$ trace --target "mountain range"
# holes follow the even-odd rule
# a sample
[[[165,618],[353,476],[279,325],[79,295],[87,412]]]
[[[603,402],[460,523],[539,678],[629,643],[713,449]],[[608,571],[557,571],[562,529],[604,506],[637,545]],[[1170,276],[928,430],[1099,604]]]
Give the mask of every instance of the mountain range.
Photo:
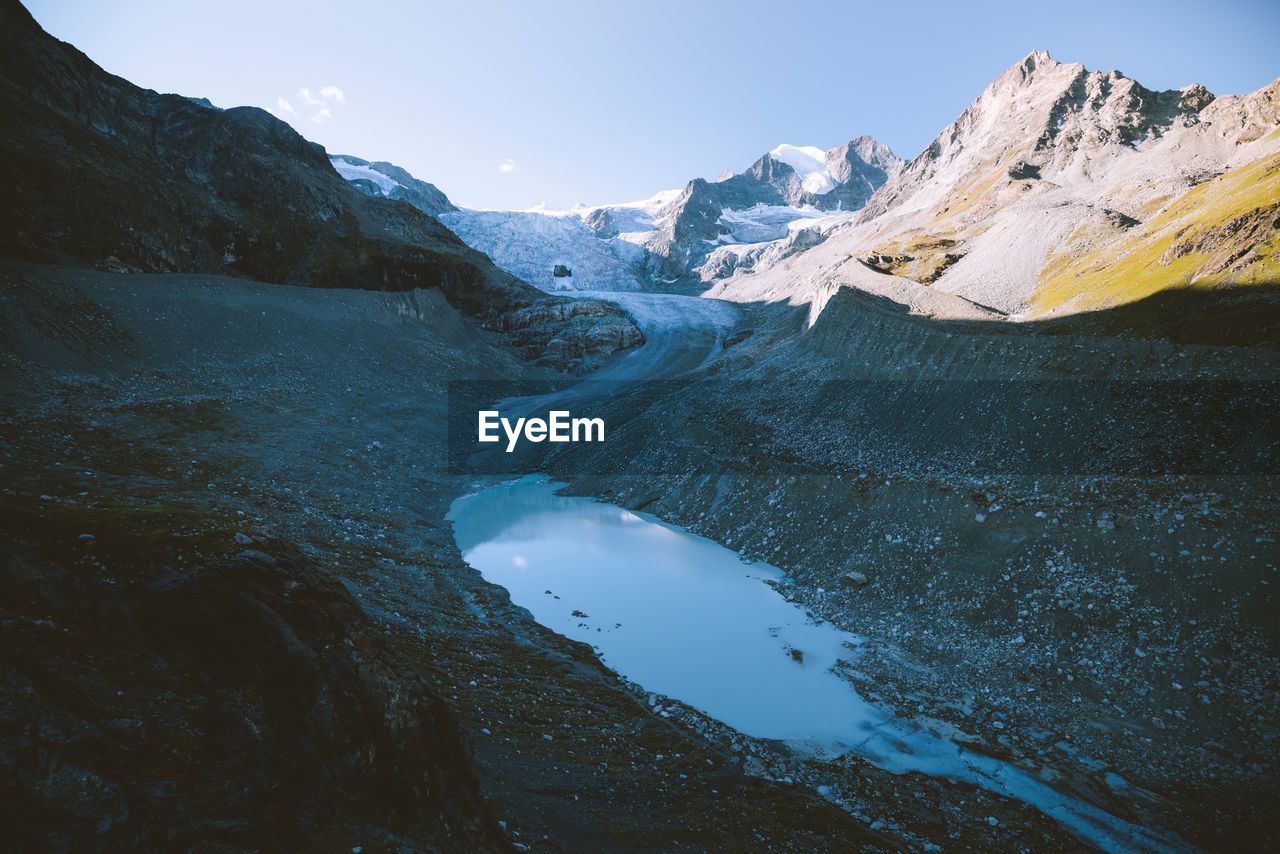
[[[469,210],[393,163],[325,151],[268,111],[141,89],[44,32],[15,0],[0,0],[0,177],[8,191],[0,225],[0,819],[13,850],[1019,850],[1276,850],[1280,747],[1276,724],[1278,433],[1280,81],[1248,95],[1216,97],[1198,85],[1165,92],[1033,52],[1009,68],[910,162],[865,135],[835,148],[779,144],[740,171],[625,203],[518,211]],[[515,552],[504,558],[530,585],[505,587],[471,563],[452,508],[483,492],[498,496],[480,526],[556,555],[660,628],[687,618],[745,669],[706,671],[748,706],[790,715],[804,695],[762,688],[757,672],[823,676],[838,709],[853,696],[874,713],[855,743],[818,741],[803,721],[785,739],[753,735],[657,677],[668,667],[690,673],[689,643],[660,644],[652,678],[595,642],[636,637]],[[698,598],[702,557],[666,562],[603,532],[658,518],[655,536],[732,550],[757,593],[805,613],[788,626],[758,625],[762,659],[726,640],[714,617],[757,608],[751,599]],[[607,422],[606,442],[536,442],[486,457],[473,432],[477,410],[539,416],[553,406]],[[512,475],[547,477],[558,494],[515,523],[503,511]],[[571,496],[590,496],[597,532],[558,535],[553,522]],[[582,632],[540,621],[531,602],[557,603]],[[637,588],[615,583],[604,558],[635,562]]]
[[[902,160],[873,138],[864,136],[829,150],[782,144],[758,158],[748,169],[713,180],[693,179],[681,190],[664,191],[638,202],[576,207],[563,212],[540,207],[524,211],[471,210],[455,207],[436,187],[417,180],[392,163],[373,163],[345,155],[330,158],[335,168],[356,187],[389,198],[404,198],[442,221],[467,242],[515,276],[549,290],[668,290],[696,282],[700,267],[717,254],[716,269],[724,270],[726,257],[736,258],[754,247],[784,238],[805,226],[811,230],[849,219],[902,165]],[[556,266],[566,267],[573,275],[553,276]]]
[[[781,144],[741,172],[710,181],[700,178],[641,202],[550,211],[478,211],[455,208],[433,189],[422,209],[440,216],[463,240],[515,275],[546,289],[654,290],[708,288],[710,295],[732,300],[785,299],[809,303],[816,311],[842,285],[885,295],[932,315],[961,317],[1036,318],[1124,304],[1167,289],[1274,282],[1280,274],[1280,79],[1248,95],[1216,97],[1199,84],[1153,92],[1118,71],[1098,72],[1034,51],[1003,73],[919,155],[907,163],[866,135],[831,150]],[[382,163],[384,177],[404,171]],[[557,264],[574,275],[553,277]]]
[[[1274,282],[1277,268],[1277,197],[1280,193],[1280,80],[1250,95],[1216,98],[1199,85],[1156,93],[1117,72],[1096,72],[1034,52],[999,76],[937,139],[878,190],[856,219],[831,233],[825,242],[788,263],[716,283],[714,294],[736,299],[786,296],[819,304],[834,283],[848,283],[923,303],[923,289],[962,300],[931,299],[934,312],[968,312],[973,305],[1001,316],[1040,317],[1123,304],[1169,288]]]

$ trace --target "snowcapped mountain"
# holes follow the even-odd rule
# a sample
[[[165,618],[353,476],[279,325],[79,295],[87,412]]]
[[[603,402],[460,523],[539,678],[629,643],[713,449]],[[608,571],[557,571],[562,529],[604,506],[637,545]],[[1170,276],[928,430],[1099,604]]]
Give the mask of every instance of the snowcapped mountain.
[[[490,256],[499,267],[545,290],[660,290],[714,275],[700,268],[713,254],[715,275],[728,275],[754,248],[807,228],[810,235],[849,219],[902,165],[902,160],[873,138],[863,136],[830,150],[782,144],[758,159],[748,170],[711,182],[697,178],[681,190],[664,191],[642,201],[555,211],[542,206],[522,211],[495,211],[455,208],[440,191],[390,163],[368,161],[345,155],[330,158],[340,175],[368,194],[405,199],[437,217],[470,246]]]
[[[366,193],[408,200],[441,219],[469,245],[489,255],[502,268],[546,290],[669,290],[709,284],[716,295],[744,300],[785,298],[812,303],[816,312],[842,283],[892,295],[910,305],[942,314],[1035,317],[1118,304],[1173,286],[1275,280],[1280,263],[1276,218],[1269,213],[1280,197],[1280,81],[1249,95],[1217,98],[1198,84],[1158,93],[1115,71],[1095,72],[1037,50],[1003,72],[909,164],[871,137],[861,136],[831,150],[783,143],[760,157],[746,170],[688,184],[640,202],[568,210],[486,211],[454,208],[441,192],[392,165],[335,156],[334,168]]]
[[[789,205],[814,207],[823,210],[855,210],[863,207],[875,191],[902,168],[904,162],[885,146],[870,136],[862,136],[827,151],[810,146],[779,145],[762,157],[742,176],[752,178],[775,189]]]
[[[671,279],[681,279],[701,272],[703,279],[730,273],[745,246],[786,237],[801,220],[817,218],[822,211],[848,214],[863,207],[877,189],[901,168],[903,162],[886,147],[870,137],[863,136],[830,150],[782,144],[759,158],[748,170],[711,182],[693,179],[660,220],[658,233],[648,245],[653,258],[650,265],[656,274]],[[715,253],[716,248],[727,244],[739,249]],[[699,270],[714,252],[715,258],[709,267]]]
[[[1172,286],[1273,280],[1280,263],[1276,212],[1280,202],[1280,80],[1248,96],[1217,98],[1197,84],[1162,92],[1151,91],[1117,71],[1097,72],[1034,51],[1002,74],[915,159],[887,179],[853,221],[829,230],[826,239],[798,252],[758,249],[748,271],[718,285],[715,294],[737,299],[788,298],[819,306],[841,284],[873,289],[890,281],[904,293],[924,288],[959,300],[922,299],[933,311],[970,313],[976,306],[998,315],[1037,316],[1117,304]]]
[[[771,151],[768,156],[774,161],[786,164],[793,170],[800,181],[802,190],[817,195],[826,194],[835,187],[836,183],[827,168],[825,151],[816,147],[781,144]]]

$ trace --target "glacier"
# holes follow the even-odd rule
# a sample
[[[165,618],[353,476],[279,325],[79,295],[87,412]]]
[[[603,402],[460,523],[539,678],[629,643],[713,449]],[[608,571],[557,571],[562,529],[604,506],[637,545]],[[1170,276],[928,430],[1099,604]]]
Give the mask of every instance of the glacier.
[[[488,255],[500,268],[544,290],[570,290],[635,291],[646,289],[643,265],[646,252],[644,247],[621,236],[601,238],[585,223],[579,212],[539,211],[504,211],[462,209],[440,215],[439,219],[470,246]],[[573,275],[558,278],[552,273],[558,264],[567,267]]]

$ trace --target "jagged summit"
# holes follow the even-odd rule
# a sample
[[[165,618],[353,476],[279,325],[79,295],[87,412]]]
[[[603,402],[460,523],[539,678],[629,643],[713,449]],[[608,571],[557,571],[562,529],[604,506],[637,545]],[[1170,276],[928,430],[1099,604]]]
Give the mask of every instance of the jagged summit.
[[[770,185],[787,205],[810,205],[823,209],[853,210],[865,203],[870,194],[902,166],[903,161],[886,146],[869,136],[863,135],[839,146],[824,150],[820,147],[780,144],[762,156],[748,169],[737,174],[755,182]],[[731,174],[715,183],[734,178]]]
[[[1170,287],[1275,281],[1280,241],[1272,212],[1280,195],[1280,81],[1248,95],[1217,97],[1200,84],[1154,91],[1117,70],[1095,71],[1034,50],[999,74],[916,158],[888,178],[850,224],[833,237],[796,250],[783,244],[762,252],[751,277],[728,281],[714,293],[737,298],[800,298],[819,305],[841,284],[873,289],[889,282],[920,305],[936,303],[941,291],[1007,315],[1031,317],[1129,302]],[[791,258],[774,276],[770,265]]]
[[[491,256],[500,267],[545,289],[640,290],[665,287],[696,276],[713,255],[718,274],[736,268],[754,246],[787,237],[791,232],[826,227],[849,219],[903,164],[902,159],[873,137],[862,135],[831,149],[782,143],[763,155],[743,172],[726,172],[714,181],[696,178],[680,190],[664,191],[644,201],[553,210],[544,203],[519,211],[458,210],[439,191],[394,166],[342,155],[331,158],[336,170],[367,193],[407,199],[440,219],[469,245]],[[552,275],[558,265],[574,270],[572,280]],[[809,233],[798,245],[810,245],[815,238]],[[438,194],[422,204],[425,190]]]
[[[801,184],[802,189],[815,195],[822,195],[835,188],[836,183],[827,169],[826,160],[827,152],[820,148],[812,146],[798,146],[787,144],[780,144],[765,155],[775,162],[787,165],[794,171]]]
[[[737,267],[748,251],[739,247],[787,237],[804,218],[797,211],[803,210],[848,214],[862,208],[877,189],[901,168],[903,161],[876,139],[863,135],[826,151],[818,147],[781,144],[758,158],[748,170],[710,182],[699,179],[690,182],[668,211],[659,220],[656,236],[647,244],[652,256],[649,268],[663,278],[681,278],[710,263],[717,277]],[[734,247],[717,253],[718,246]],[[713,274],[703,269],[703,278]]]
[[[921,154],[907,165],[864,209],[861,220],[868,221],[898,207],[932,211],[936,216],[955,215],[993,186],[1001,173],[1039,177],[1046,180],[1067,180],[1096,171],[1099,161],[1163,136],[1171,129],[1196,124],[1199,114],[1215,97],[1199,84],[1157,93],[1116,71],[1091,71],[1081,64],[1059,62],[1043,51],[1034,51],[999,75]]]
[[[1018,62],[1008,68],[1001,76],[1011,75],[1019,73],[1025,78],[1035,72],[1037,68],[1045,66],[1059,66],[1063,64],[1052,57],[1048,50],[1032,50]]]
[[[871,136],[864,135],[826,151],[826,163],[828,171],[838,184],[847,185],[858,179],[869,187],[878,188],[903,167],[904,161],[885,145]]]

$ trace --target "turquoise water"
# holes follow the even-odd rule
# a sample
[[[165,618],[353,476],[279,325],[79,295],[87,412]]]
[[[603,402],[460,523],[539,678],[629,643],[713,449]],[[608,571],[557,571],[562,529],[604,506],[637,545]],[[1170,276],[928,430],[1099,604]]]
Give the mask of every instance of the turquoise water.
[[[1179,840],[1125,822],[1096,807],[1062,794],[1004,761],[966,750],[947,738],[864,701],[831,667],[839,659],[848,658],[859,639],[827,623],[815,621],[766,582],[784,580],[783,572],[767,564],[746,562],[729,549],[643,514],[589,499],[555,495],[557,484],[534,475],[457,498],[449,513],[463,558],[490,582],[500,585],[543,626],[591,645],[610,668],[648,690],[675,698],[750,736],[788,741],[798,747],[833,753],[852,752],[893,773],[917,772],[973,784],[1032,805],[1104,850],[1168,850],[1183,847]]]
[[[462,498],[451,509],[457,540],[466,560],[490,581],[500,585],[540,623],[568,637],[592,644],[606,664],[651,691],[675,697],[746,734],[763,738],[839,743],[885,717],[855,694],[830,668],[857,640],[826,623],[816,624],[764,581],[783,578],[779,569],[746,562],[718,544],[620,508],[589,500],[556,496],[547,482],[527,479]]]

